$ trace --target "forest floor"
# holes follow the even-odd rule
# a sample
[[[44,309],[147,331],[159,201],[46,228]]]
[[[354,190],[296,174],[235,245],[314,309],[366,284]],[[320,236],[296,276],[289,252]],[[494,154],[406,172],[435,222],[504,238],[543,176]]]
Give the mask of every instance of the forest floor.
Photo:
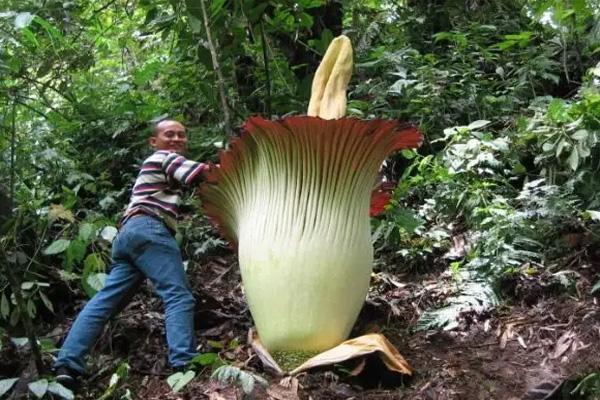
[[[188,272],[198,303],[196,307],[196,327],[201,353],[217,352],[223,361],[267,378],[270,386],[257,388],[254,398],[281,400],[306,399],[462,399],[567,399],[575,378],[600,369],[600,306],[597,297],[589,296],[590,280],[598,266],[581,262],[581,268],[572,270],[577,277],[571,292],[559,291],[541,275],[513,280],[507,284],[512,294],[511,303],[484,315],[463,315],[457,328],[447,331],[419,331],[415,329],[418,318],[424,309],[443,304],[445,298],[453,292],[453,279],[447,271],[397,275],[387,272],[374,273],[371,291],[352,336],[370,332],[381,332],[393,343],[414,369],[413,377],[404,377],[387,372],[371,359],[357,376],[353,376],[351,364],[302,373],[292,378],[275,377],[265,371],[246,339],[251,321],[243,296],[237,265],[233,256],[211,258],[189,268]],[[172,393],[165,379],[171,374],[167,365],[162,306],[147,284],[125,310],[110,323],[94,350],[89,374],[77,398],[97,400],[108,387],[110,378],[120,362],[127,361],[131,367],[127,381],[120,390],[130,389],[135,399],[197,399],[226,400],[243,398],[241,387],[210,380],[210,365],[179,393]],[[85,300],[64,303],[54,320],[64,318],[58,326],[48,322],[46,336],[60,342]],[[16,347],[6,340],[0,358],[3,369],[22,372],[26,370],[27,349]],[[554,397],[539,394],[544,390],[561,385]]]

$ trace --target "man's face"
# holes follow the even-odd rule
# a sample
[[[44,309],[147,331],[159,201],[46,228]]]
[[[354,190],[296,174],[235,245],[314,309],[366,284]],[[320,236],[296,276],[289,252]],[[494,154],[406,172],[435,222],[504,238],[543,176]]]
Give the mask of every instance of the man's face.
[[[177,121],[166,120],[159,123],[155,133],[149,140],[150,145],[157,150],[166,150],[184,154],[187,149],[187,141],[188,141],[185,127]]]

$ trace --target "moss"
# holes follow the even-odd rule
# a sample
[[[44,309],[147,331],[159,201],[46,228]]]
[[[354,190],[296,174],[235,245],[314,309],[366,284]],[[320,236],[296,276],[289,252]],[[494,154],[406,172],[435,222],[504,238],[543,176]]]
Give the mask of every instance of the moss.
[[[276,351],[272,353],[272,357],[283,371],[288,372],[294,369],[299,366],[307,360],[320,353],[317,351],[305,351],[300,350],[296,351]]]

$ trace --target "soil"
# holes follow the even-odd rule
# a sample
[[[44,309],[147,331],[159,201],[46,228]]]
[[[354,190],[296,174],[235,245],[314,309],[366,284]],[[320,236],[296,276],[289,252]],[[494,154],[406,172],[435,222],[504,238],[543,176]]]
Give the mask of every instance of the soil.
[[[558,393],[565,392],[569,380],[600,370],[600,299],[590,295],[590,278],[599,271],[578,274],[573,290],[558,292],[544,284],[542,276],[511,281],[511,303],[486,314],[463,316],[458,327],[449,331],[417,331],[416,326],[419,316],[425,309],[442,304],[445,297],[452,293],[452,277],[440,271],[416,275],[381,272],[374,274],[371,291],[352,336],[375,331],[383,333],[410,363],[416,373],[411,377],[390,373],[374,358],[368,358],[362,369],[356,369],[357,361],[283,378],[269,375],[247,342],[247,332],[253,326],[244,298],[235,258],[231,255],[208,258],[196,263],[190,263],[188,272],[198,303],[196,309],[196,328],[201,353],[216,353],[223,362],[267,379],[268,387],[256,384],[253,398],[281,400],[306,399],[378,399],[557,399],[576,398]],[[144,287],[124,311],[110,323],[92,353],[90,375],[85,377],[78,399],[97,399],[107,390],[111,376],[120,363],[126,361],[131,367],[128,377],[118,391],[119,395],[129,389],[134,399],[206,399],[215,400],[247,398],[240,387],[210,379],[212,365],[207,365],[180,393],[172,393],[165,379],[172,373],[167,364],[162,306],[149,285]],[[0,373],[5,377],[22,375],[27,368],[28,348],[17,348],[5,339],[0,358]],[[69,316],[60,323],[48,327],[46,336],[60,343],[85,299],[81,296],[77,303],[64,304],[57,314],[66,310]],[[558,388],[554,397],[540,394],[543,387]]]

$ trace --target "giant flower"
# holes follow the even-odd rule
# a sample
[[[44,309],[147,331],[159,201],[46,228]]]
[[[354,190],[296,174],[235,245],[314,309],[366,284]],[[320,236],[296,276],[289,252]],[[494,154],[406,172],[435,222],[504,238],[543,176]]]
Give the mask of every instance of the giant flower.
[[[211,170],[201,191],[205,211],[221,231],[237,247],[244,289],[260,339],[269,350],[326,350],[344,341],[348,336],[366,297],[371,275],[373,259],[369,213],[373,189],[381,162],[393,152],[419,146],[423,137],[415,127],[393,121],[345,118],[345,92],[351,70],[351,49],[348,57],[349,39],[342,37],[334,40],[316,74],[309,112],[312,116],[296,116],[273,121],[254,116],[245,123],[242,136],[233,140],[228,149],[220,154],[220,168]]]

